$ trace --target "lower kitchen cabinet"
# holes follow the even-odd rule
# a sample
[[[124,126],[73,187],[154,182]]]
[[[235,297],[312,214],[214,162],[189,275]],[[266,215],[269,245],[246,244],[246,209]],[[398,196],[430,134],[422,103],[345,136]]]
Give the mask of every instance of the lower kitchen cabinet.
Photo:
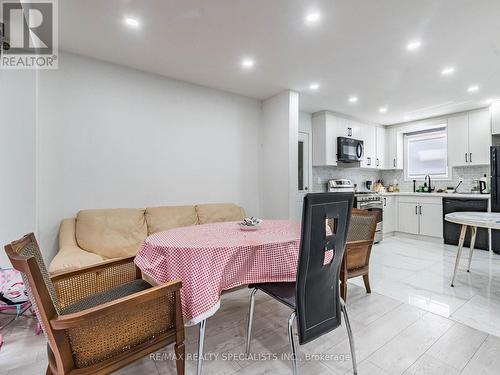
[[[421,203],[419,209],[419,215],[420,227],[419,234],[427,236],[443,238],[442,211],[442,203],[440,202],[438,203]]]
[[[383,233],[386,234],[391,233],[397,231],[396,222],[397,224],[397,215],[396,196],[382,196],[383,210]]]
[[[419,234],[419,225],[418,206],[418,202],[410,202],[400,201],[398,207],[398,214],[399,220],[398,227],[398,231],[401,232],[413,234]]]
[[[443,237],[442,228],[442,205],[441,198],[435,197],[421,197],[417,198],[413,197],[401,197],[398,206],[398,232],[441,238]]]

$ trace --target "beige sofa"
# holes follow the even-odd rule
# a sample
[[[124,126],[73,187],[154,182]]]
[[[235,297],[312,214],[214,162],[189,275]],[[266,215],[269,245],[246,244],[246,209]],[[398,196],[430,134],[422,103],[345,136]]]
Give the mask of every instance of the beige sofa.
[[[246,215],[242,207],[230,203],[206,204],[192,206],[167,206],[142,209],[132,209],[128,208],[81,210],[75,218],[65,219],[61,222],[59,233],[59,251],[50,264],[49,270],[52,274],[60,272],[74,270],[99,263],[111,259],[135,255],[138,251],[142,242],[148,235],[173,228],[178,227],[217,222],[242,220]]]

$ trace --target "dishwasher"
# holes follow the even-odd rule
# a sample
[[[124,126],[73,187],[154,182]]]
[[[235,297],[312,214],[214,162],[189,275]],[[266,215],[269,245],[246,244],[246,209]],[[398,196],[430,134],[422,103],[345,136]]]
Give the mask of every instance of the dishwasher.
[[[461,225],[448,222],[444,219],[445,214],[456,212],[488,212],[488,199],[481,199],[461,198],[457,197],[451,198],[443,198],[443,226],[444,244],[458,245],[461,229]],[[478,228],[476,238],[475,249],[489,250],[489,236],[488,229],[484,228]],[[468,226],[464,243],[464,247],[469,247],[471,238],[471,230]]]

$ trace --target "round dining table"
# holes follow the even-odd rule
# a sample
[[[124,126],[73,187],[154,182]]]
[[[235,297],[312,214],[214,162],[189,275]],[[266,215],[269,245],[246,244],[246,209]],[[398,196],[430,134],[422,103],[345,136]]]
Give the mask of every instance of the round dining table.
[[[156,233],[147,237],[135,259],[136,264],[146,276],[159,284],[178,279],[182,280],[181,299],[183,314],[186,326],[200,324],[198,348],[198,374],[200,374],[206,323],[206,319],[213,315],[220,307],[221,292],[252,283],[275,282],[288,282],[295,281],[300,244],[301,223],[287,220],[264,220],[256,230],[243,230],[238,222],[223,222],[176,228]]]
[[[470,269],[475,242],[478,227],[493,229],[500,229],[500,213],[490,212],[455,212],[444,215],[446,221],[461,225],[461,230],[459,240],[458,250],[451,283],[451,287],[453,287],[462,253],[467,227],[470,227],[472,234],[470,244],[469,257],[467,271],[468,273]]]

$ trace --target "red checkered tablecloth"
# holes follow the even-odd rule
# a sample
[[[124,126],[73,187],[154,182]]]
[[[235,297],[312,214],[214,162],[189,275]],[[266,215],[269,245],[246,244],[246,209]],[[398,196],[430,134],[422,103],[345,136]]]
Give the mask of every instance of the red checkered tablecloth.
[[[183,284],[181,291],[183,313],[187,325],[196,324],[214,314],[220,306],[220,296],[222,291],[246,284],[264,282],[295,281],[300,241],[300,222],[280,220],[264,220],[259,229],[255,231],[241,231],[237,222],[226,222],[177,228],[151,235],[145,241],[135,260],[138,267],[147,275],[160,283],[181,279]]]

